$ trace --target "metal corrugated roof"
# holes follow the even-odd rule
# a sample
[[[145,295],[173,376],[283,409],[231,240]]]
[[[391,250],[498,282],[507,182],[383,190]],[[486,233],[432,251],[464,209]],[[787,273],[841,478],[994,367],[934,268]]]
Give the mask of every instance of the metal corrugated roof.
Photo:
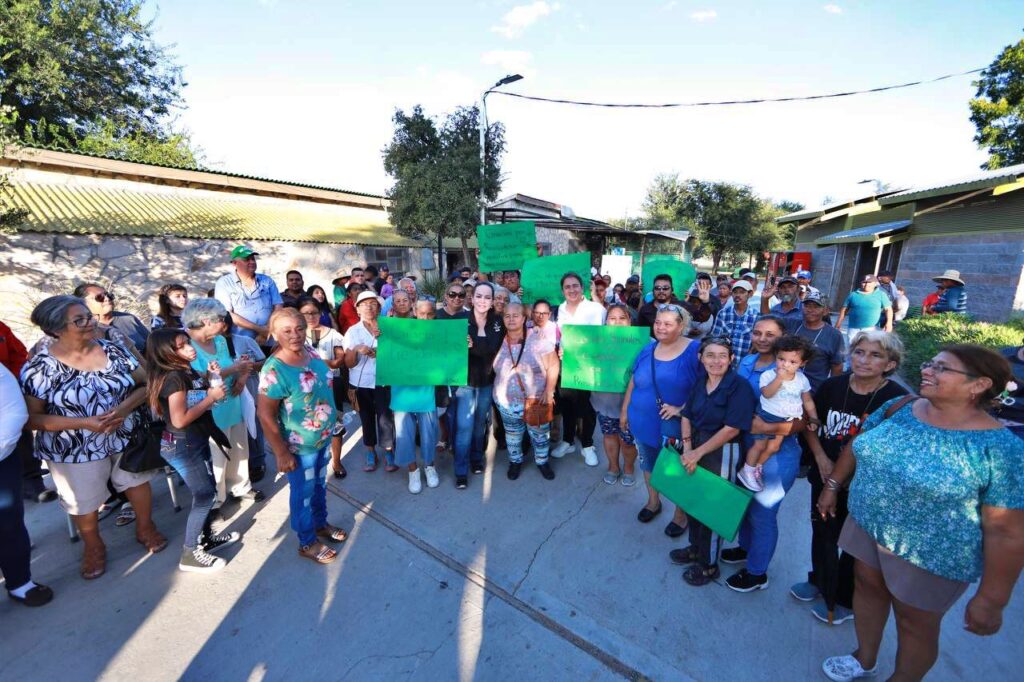
[[[906,230],[913,222],[910,218],[886,223],[875,224],[835,233],[818,239],[814,242],[816,246],[826,246],[844,243],[850,243],[872,241],[878,236],[885,233],[892,233]]]
[[[145,184],[115,182],[88,184],[61,184],[15,182],[9,192],[14,205],[29,211],[28,219],[18,228],[25,231],[143,236],[149,237],[168,236],[208,239],[271,240],[414,247],[431,246],[400,235],[389,224],[384,210],[272,198],[233,197],[202,190],[147,188]],[[458,240],[445,240],[455,246]]]
[[[891,205],[911,201],[993,187],[1006,183],[1015,182],[1020,176],[1024,175],[1024,163],[999,169],[984,171],[967,176],[956,178],[930,186],[913,188],[890,195],[878,200],[881,205]]]

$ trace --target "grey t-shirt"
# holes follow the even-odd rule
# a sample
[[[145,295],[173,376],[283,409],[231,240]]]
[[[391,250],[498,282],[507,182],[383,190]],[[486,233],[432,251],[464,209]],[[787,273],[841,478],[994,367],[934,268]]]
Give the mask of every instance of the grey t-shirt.
[[[836,364],[843,364],[845,357],[844,340],[842,334],[833,327],[827,324],[819,329],[807,329],[802,320],[785,320],[788,333],[810,340],[815,348],[815,354],[802,370],[810,382],[812,391],[816,390],[821,383],[830,376],[832,366]]]

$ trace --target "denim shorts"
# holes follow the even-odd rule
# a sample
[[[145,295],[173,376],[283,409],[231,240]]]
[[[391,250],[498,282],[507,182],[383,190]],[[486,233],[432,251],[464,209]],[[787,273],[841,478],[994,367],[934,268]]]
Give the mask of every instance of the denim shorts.
[[[621,427],[620,419],[606,416],[600,413],[597,414],[601,432],[605,436],[618,436],[623,443],[627,445],[635,445],[635,440],[632,434],[627,430],[623,430]]]
[[[641,470],[649,473],[653,471],[657,458],[662,448],[661,445],[656,446],[651,446],[638,441],[636,443],[639,455],[638,459]]]
[[[786,423],[793,420],[788,418],[772,414],[764,410],[762,406],[758,405],[755,413],[763,422],[771,424]],[[769,434],[751,434],[751,440],[771,440],[776,436]]]

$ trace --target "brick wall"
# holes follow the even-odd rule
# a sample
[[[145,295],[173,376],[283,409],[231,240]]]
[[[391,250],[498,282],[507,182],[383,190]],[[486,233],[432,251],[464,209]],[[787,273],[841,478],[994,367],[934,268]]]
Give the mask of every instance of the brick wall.
[[[1021,276],[1024,269],[1024,232],[1005,232],[1001,233],[911,237],[904,244],[897,275],[897,282],[905,287],[912,305],[917,306],[935,288],[931,278],[940,275],[947,269],[958,269],[967,286],[969,312],[979,320],[1002,321],[1024,312],[1024,290]]]

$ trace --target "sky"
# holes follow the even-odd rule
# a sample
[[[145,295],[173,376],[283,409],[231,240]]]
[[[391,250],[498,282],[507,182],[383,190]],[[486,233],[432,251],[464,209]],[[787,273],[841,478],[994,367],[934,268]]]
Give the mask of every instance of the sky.
[[[186,106],[176,123],[188,129],[214,169],[378,194],[386,192],[392,182],[383,169],[381,150],[391,141],[393,112],[420,104],[428,114],[441,117],[458,106],[475,103],[485,89],[509,72],[525,78],[505,88],[522,94],[605,102],[684,102],[819,94],[907,82],[987,66],[1004,47],[1022,38],[1024,4],[1017,0],[960,1],[642,0],[619,2],[568,0],[385,1],[331,0],[166,0],[148,5],[157,41],[167,44],[184,69]],[[549,104],[492,95],[487,98],[488,118],[506,125],[503,196],[519,192],[570,206],[579,215],[603,220],[640,214],[646,189],[658,173],[747,184],[764,197],[812,205],[865,193],[861,180],[879,180],[895,187],[917,186],[973,173],[987,156],[975,145],[967,105],[975,90],[970,75],[899,91],[813,102],[651,110],[612,110]]]

